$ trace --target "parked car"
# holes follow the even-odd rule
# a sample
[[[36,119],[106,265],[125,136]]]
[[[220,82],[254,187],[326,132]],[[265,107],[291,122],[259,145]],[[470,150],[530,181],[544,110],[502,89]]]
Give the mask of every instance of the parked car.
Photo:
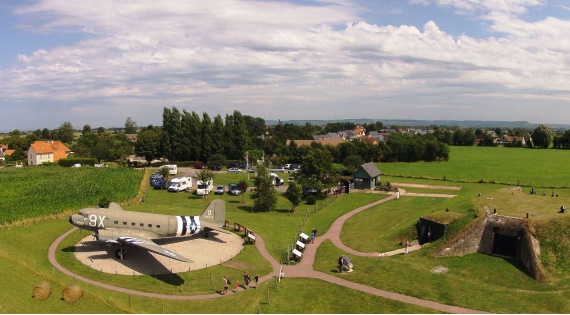
[[[209,169],[215,171],[220,171],[222,168],[222,166],[218,164],[214,164],[216,165],[211,165],[210,164]]]
[[[243,171],[242,169],[234,167],[228,169],[228,173],[242,173]]]
[[[234,195],[237,196],[241,195],[242,191],[239,189],[237,184],[230,184],[228,188],[228,192],[230,195]]]
[[[257,172],[257,168],[251,168],[247,171],[250,173],[256,173]]]
[[[281,173],[285,172],[286,169],[285,168],[283,165],[280,165],[276,166],[272,168],[270,168],[270,171],[273,172],[281,172]]]
[[[165,189],[168,187],[168,183],[164,177],[160,174],[157,171],[156,173],[152,174],[150,180],[150,184],[153,188],[158,189]]]
[[[318,193],[317,189],[311,188],[303,188],[303,196],[314,195],[316,195]]]
[[[219,185],[216,187],[215,194],[224,194],[225,190],[225,186],[223,185]]]

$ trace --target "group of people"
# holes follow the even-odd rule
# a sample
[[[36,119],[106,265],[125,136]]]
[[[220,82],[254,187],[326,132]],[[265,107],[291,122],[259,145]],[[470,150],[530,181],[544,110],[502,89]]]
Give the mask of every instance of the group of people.
[[[223,280],[224,289],[223,289],[221,294],[223,295],[227,295],[228,293],[229,286],[231,285],[231,281],[228,279],[227,275],[224,275]],[[247,289],[250,287],[249,285],[251,281],[249,274],[247,272],[244,272],[244,277],[245,289]],[[235,290],[231,290],[235,292],[239,291],[240,285],[239,280],[236,280],[235,286]],[[255,286],[253,287],[257,288],[259,280],[259,275],[254,276],[254,282]]]

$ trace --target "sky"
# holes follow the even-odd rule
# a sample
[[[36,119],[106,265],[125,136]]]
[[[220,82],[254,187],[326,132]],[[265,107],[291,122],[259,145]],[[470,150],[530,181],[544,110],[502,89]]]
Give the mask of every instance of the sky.
[[[161,125],[164,107],[223,116],[237,110],[246,115],[272,120],[397,119],[523,121],[550,124],[570,124],[570,0],[309,0],[271,1],[249,0],[182,1],[48,0],[0,0],[0,131],[54,129],[69,121],[78,130],[88,123],[92,127],[122,127],[129,116],[138,126]]]

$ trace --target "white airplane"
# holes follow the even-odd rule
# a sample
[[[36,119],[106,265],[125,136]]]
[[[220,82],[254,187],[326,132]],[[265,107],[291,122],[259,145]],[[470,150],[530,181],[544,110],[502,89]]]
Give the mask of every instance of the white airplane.
[[[208,237],[208,232],[212,230],[229,233],[222,228],[225,222],[225,201],[218,199],[212,201],[200,216],[175,216],[137,212],[123,210],[119,204],[111,203],[108,208],[83,208],[78,214],[69,215],[69,222],[77,227],[94,232],[93,236],[100,242],[120,244],[115,253],[118,258],[123,259],[128,248],[134,246],[168,257],[181,261],[191,263],[193,261],[179,254],[161,247],[151,240],[166,237],[182,237],[204,232],[204,237]]]

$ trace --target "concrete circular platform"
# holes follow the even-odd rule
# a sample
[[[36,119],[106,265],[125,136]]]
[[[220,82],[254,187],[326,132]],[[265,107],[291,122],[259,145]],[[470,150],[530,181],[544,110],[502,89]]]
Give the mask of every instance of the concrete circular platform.
[[[170,238],[153,240],[159,245],[169,250],[174,251],[194,261],[193,263],[185,263],[132,246],[127,249],[125,259],[119,260],[114,254],[119,245],[110,243],[106,244],[94,240],[93,236],[88,235],[75,245],[75,255],[77,259],[87,266],[104,273],[128,275],[158,275],[185,272],[204,268],[219,264],[228,260],[239,254],[243,247],[243,239],[234,233],[221,233],[211,232],[207,239],[200,235],[180,238]]]

